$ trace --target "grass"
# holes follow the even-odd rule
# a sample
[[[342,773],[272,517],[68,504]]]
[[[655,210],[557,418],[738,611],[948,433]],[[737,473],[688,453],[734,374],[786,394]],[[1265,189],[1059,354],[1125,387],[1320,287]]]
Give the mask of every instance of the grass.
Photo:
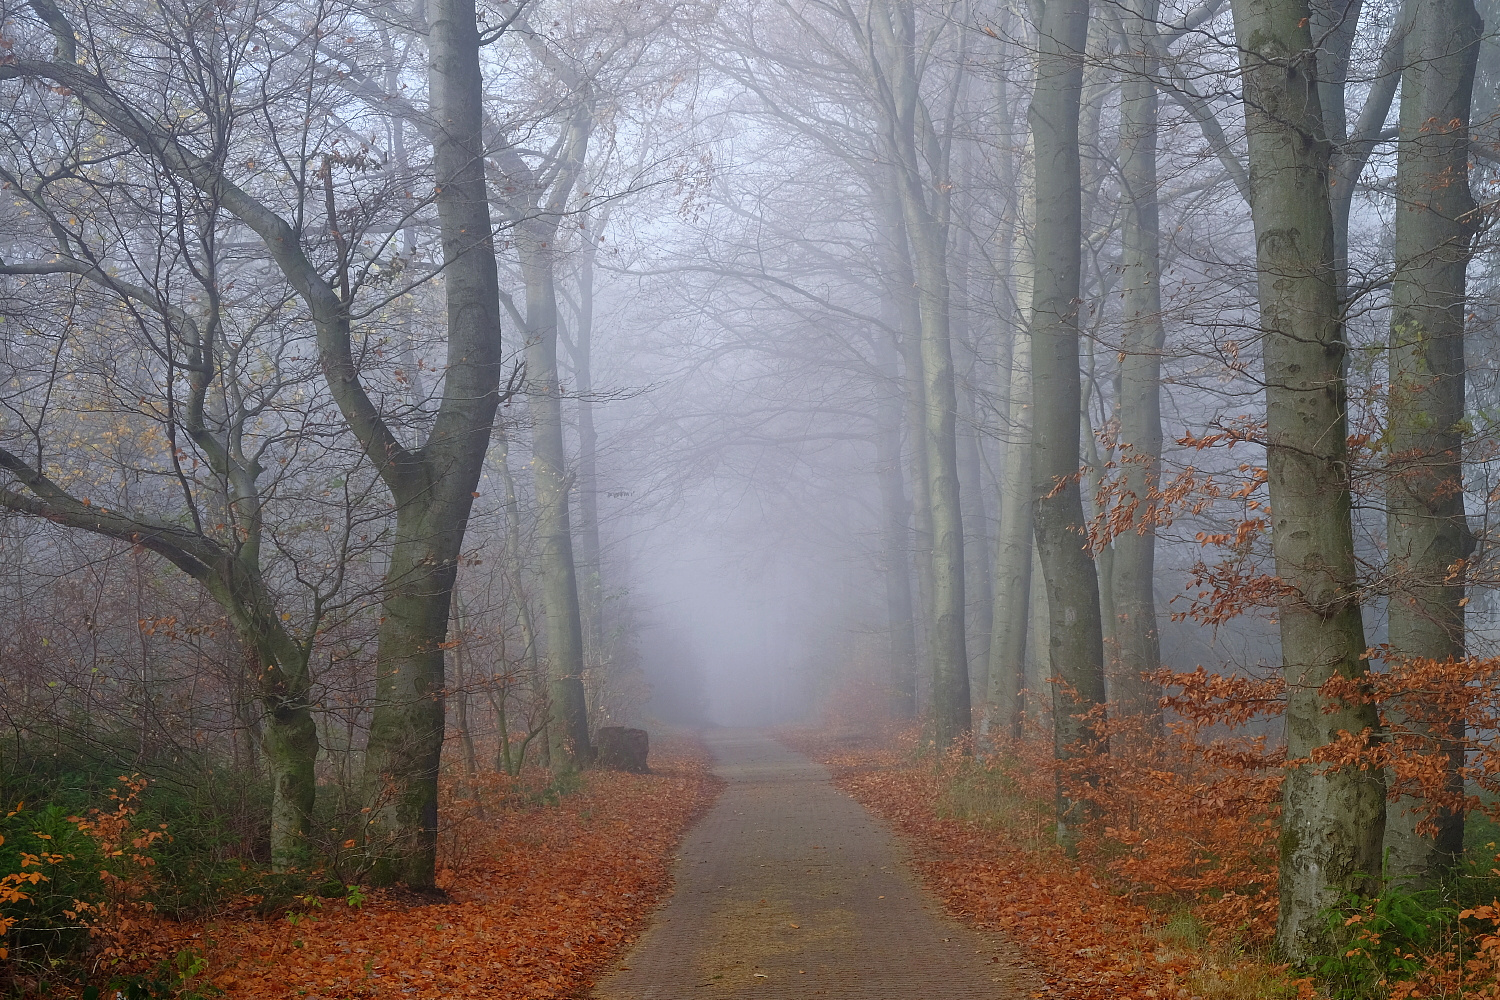
[[[1055,844],[1055,826],[1050,802],[1040,800],[1028,793],[1012,775],[1013,763],[1004,761],[968,761],[948,782],[937,805],[938,817],[976,822],[983,826],[1005,830],[1028,850],[1039,850]]]

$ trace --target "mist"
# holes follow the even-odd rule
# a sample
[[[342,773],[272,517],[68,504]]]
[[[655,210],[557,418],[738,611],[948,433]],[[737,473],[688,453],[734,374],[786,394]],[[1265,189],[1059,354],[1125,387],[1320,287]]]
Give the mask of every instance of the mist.
[[[263,803],[251,841],[277,872],[360,845],[373,878],[426,891],[435,885],[444,775],[582,773],[623,727],[674,738],[718,728],[905,734],[924,747],[983,753],[1010,740],[1050,740],[1058,763],[1176,731],[1170,699],[1203,676],[1272,686],[1286,710],[1247,718],[1289,760],[1313,757],[1349,734],[1406,732],[1377,698],[1322,694],[1421,664],[1475,665],[1496,654],[1497,279],[1491,191],[1500,179],[1500,47],[1478,28],[1447,44],[1392,1],[1314,10],[1292,3],[942,3],[913,0],[242,2],[7,2],[0,79],[7,147],[0,159],[0,676],[17,748],[56,739],[90,746],[121,769],[189,759],[253,778]],[[1340,861],[1313,870],[1379,871],[1379,838],[1333,822]],[[1328,795],[1383,815],[1385,793],[1347,770]],[[1261,53],[1259,16],[1296,35]],[[1412,740],[1442,740],[1450,719],[1410,724]],[[1059,830],[1085,807],[1057,786]]]

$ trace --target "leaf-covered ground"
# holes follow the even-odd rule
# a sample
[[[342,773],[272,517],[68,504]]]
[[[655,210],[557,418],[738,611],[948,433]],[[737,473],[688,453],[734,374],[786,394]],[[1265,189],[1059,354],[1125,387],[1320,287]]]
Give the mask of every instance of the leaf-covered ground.
[[[1291,982],[1275,968],[1186,946],[1163,934],[1164,914],[1109,890],[1098,875],[1043,842],[1036,831],[953,817],[951,803],[955,769],[939,761],[917,761],[910,749],[837,742],[822,734],[800,732],[783,734],[789,743],[831,767],[836,785],[889,822],[909,847],[918,874],[957,918],[980,929],[1001,931],[1019,945],[1047,983],[1047,995],[1082,1000],[1177,998],[1305,997],[1313,994],[1307,981]]]
[[[161,951],[193,945],[206,953],[209,980],[235,999],[344,1000],[363,997],[524,998],[574,997],[586,991],[596,970],[632,942],[648,913],[668,890],[671,859],[686,829],[719,789],[701,749],[678,742],[653,751],[653,774],[641,776],[599,771],[585,773],[582,788],[550,804],[511,805],[468,814],[442,835],[445,864],[438,883],[450,895],[447,902],[418,906],[393,894],[373,892],[356,908],[339,899],[266,918],[242,915],[195,926],[162,923],[156,928]]]

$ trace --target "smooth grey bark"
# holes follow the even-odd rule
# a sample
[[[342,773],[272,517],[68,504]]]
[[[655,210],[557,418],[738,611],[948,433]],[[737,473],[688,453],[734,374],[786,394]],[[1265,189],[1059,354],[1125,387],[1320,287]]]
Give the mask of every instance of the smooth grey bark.
[[[966,644],[970,663],[969,672],[973,700],[982,702],[988,687],[988,671],[993,628],[993,604],[990,553],[992,549],[989,515],[984,501],[983,462],[980,450],[980,431],[971,392],[964,391],[960,403],[962,413],[959,421],[958,450],[961,495],[973,498],[973,502],[964,501],[965,569],[965,591],[967,610]]]
[[[930,646],[935,585],[932,552],[933,528],[927,439],[923,429],[927,405],[921,346],[921,314],[915,289],[916,279],[901,206],[892,186],[877,194],[885,214],[888,245],[888,292],[893,308],[901,366],[901,384],[904,391],[905,447],[911,491],[911,562],[914,567],[917,586],[914,620],[914,644]],[[916,692],[917,684],[915,668],[910,683],[913,715],[917,710]]]
[[[946,151],[940,145],[919,91],[914,10],[908,0],[887,0],[871,10],[872,42],[881,58],[871,59],[881,81],[884,137],[895,167],[896,186],[911,253],[920,319],[920,352],[924,403],[921,426],[927,463],[927,499],[931,517],[932,588],[927,651],[932,668],[932,738],[939,747],[947,747],[968,732],[972,726],[965,629],[964,543],[956,439],[957,401],[950,324],[951,291],[947,263],[949,192]],[[936,176],[925,177],[923,162]]]
[[[1162,667],[1155,598],[1155,527],[1163,441],[1160,400],[1161,362],[1166,337],[1162,319],[1157,157],[1159,106],[1155,33],[1160,10],[1158,0],[1128,0],[1123,11],[1123,27],[1130,67],[1122,80],[1119,164],[1125,205],[1122,217],[1123,318],[1119,402],[1119,461],[1123,475],[1119,504],[1130,512],[1129,528],[1114,538],[1115,699],[1122,714],[1145,719],[1150,732],[1161,730],[1160,688],[1143,676]]]
[[[562,412],[562,388],[558,365],[559,318],[556,279],[560,254],[557,242],[562,213],[584,163],[593,117],[581,94],[579,103],[554,163],[539,172],[530,168],[510,149],[501,154],[508,182],[515,192],[507,201],[505,211],[517,220],[515,241],[525,288],[526,391],[532,427],[532,462],[538,511],[539,565],[547,641],[546,652],[553,720],[548,732],[552,764],[577,768],[586,765],[592,757],[584,679],[585,647],[569,499],[574,483],[567,465]]]
[[[1033,537],[1030,600],[1029,632],[1022,677],[1025,696],[1021,704],[1023,719],[1043,728],[1052,725],[1051,669],[1048,652],[1050,648],[1050,601],[1043,571],[1040,552]]]
[[[1105,453],[1100,447],[1091,412],[1094,383],[1097,373],[1093,343],[1095,335],[1091,333],[1086,341],[1079,414],[1081,451],[1085,473],[1081,481],[1086,490],[1083,496],[1085,518],[1093,520],[1107,515],[1105,484],[1107,473]],[[1106,694],[1111,700],[1119,696],[1113,685],[1118,665],[1115,625],[1114,580],[1114,548],[1112,542],[1106,542],[1093,555],[1099,592],[1101,632],[1104,651]],[[1110,294],[1107,290],[1095,289],[1102,297]]]
[[[1095,714],[1105,702],[1104,656],[1098,577],[1087,546],[1080,480],[1079,417],[1081,396],[1078,310],[1081,278],[1081,169],[1078,133],[1084,51],[1090,19],[1089,0],[1047,0],[1041,6],[1036,83],[1029,112],[1035,162],[1034,285],[1031,322],[1034,413],[1032,483],[1034,530],[1049,602],[1049,665],[1053,689],[1054,750],[1060,762],[1101,749]],[[1056,802],[1059,839],[1065,843],[1087,812],[1087,804],[1067,794],[1060,766]]]
[[[601,540],[598,507],[598,435],[595,423],[592,370],[592,347],[594,331],[595,265],[599,241],[607,220],[607,213],[597,220],[598,227],[591,229],[585,216],[581,235],[584,243],[578,254],[577,284],[578,294],[576,326],[568,346],[575,380],[579,446],[577,481],[578,507],[578,571],[582,578],[579,590],[586,665],[587,669],[603,669],[605,653],[605,635]]]
[[[1376,732],[1380,725],[1374,706],[1323,696],[1321,688],[1332,677],[1359,679],[1367,670],[1364,633],[1356,585],[1348,468],[1345,351],[1336,273],[1335,226],[1329,199],[1331,155],[1318,94],[1305,54],[1312,50],[1311,13],[1305,0],[1233,0],[1249,139],[1251,204],[1257,250],[1258,288],[1267,399],[1267,462],[1276,573],[1286,587],[1277,610],[1287,688],[1286,730],[1289,765],[1283,788],[1278,948],[1295,964],[1339,946],[1324,912],[1347,903],[1347,894],[1373,892],[1380,872],[1385,800],[1383,776],[1354,767],[1319,766],[1306,758],[1345,733]]]
[[[509,436],[504,424],[496,424],[495,435],[498,445],[497,464],[501,473],[504,496],[505,525],[503,547],[503,567],[521,631],[528,678],[540,702],[546,687],[545,671],[541,660],[539,638],[523,578],[524,559],[521,542],[521,512],[515,478],[509,464]],[[550,742],[545,739],[541,745],[542,764],[551,767]],[[516,773],[510,766],[509,745],[501,747],[507,773]],[[550,729],[550,704],[540,725],[540,731],[544,733]],[[503,723],[506,693],[502,691],[497,710]],[[517,769],[524,761],[524,744],[520,759],[514,762]]]
[[[1022,693],[1026,685],[1025,669],[1031,608],[1033,553],[1033,516],[1031,466],[1032,399],[1030,361],[1030,335],[1016,328],[1009,375],[1008,407],[994,581],[994,630],[989,671],[989,702],[994,708],[996,729],[1003,735],[1020,738],[1025,709]]]
[[[1471,547],[1465,516],[1462,450],[1464,438],[1466,273],[1477,219],[1468,180],[1470,111],[1482,26],[1472,0],[1437,0],[1424,5],[1405,42],[1407,63],[1402,75],[1389,359],[1387,505],[1389,647],[1393,657],[1445,660],[1465,654],[1462,562]],[[1437,834],[1424,837],[1416,828],[1426,814],[1419,799],[1404,795],[1387,807],[1384,846],[1387,876],[1419,889],[1430,886],[1451,866],[1463,850],[1463,808],[1436,811]],[[1433,719],[1431,706],[1408,715],[1390,711],[1391,727],[1407,728],[1448,748],[1448,793],[1463,797],[1464,721]]]
[[[969,243],[967,230],[960,232],[957,242],[957,260],[954,264],[952,338],[960,350],[962,377],[954,377],[958,411],[955,430],[964,542],[966,649],[972,702],[982,703],[986,694],[993,607],[991,585],[989,513],[983,486],[983,461],[980,449],[981,428],[976,397],[980,358],[972,325],[968,291]]]
[[[986,724],[1002,735],[1018,739],[1022,733],[1032,581],[1031,416],[1030,334],[1025,322],[1030,309],[1031,273],[1026,248],[1027,213],[1013,100],[1006,72],[997,73],[995,100],[1001,133],[1008,139],[999,153],[999,177],[1002,194],[1010,199],[1000,230],[996,290],[1000,336],[996,401],[1000,426],[997,453],[996,520],[991,580],[991,637],[986,675]],[[1003,65],[1009,57],[1008,30],[1002,30],[997,60]],[[1010,19],[1007,11],[1001,11],[1002,25]]]
[[[483,157],[483,83],[479,62],[479,32],[473,0],[430,0],[428,43],[429,98],[438,219],[443,251],[449,359],[441,404],[421,450],[372,454],[396,501],[395,537],[388,565],[379,634],[375,705],[366,755],[365,795],[372,811],[366,837],[375,883],[400,882],[421,890],[432,886],[436,861],[437,783],[444,733],[444,644],[462,541],[498,405],[502,371],[500,303]],[[391,435],[373,412],[370,431],[360,437],[368,455]],[[353,366],[329,371],[329,380],[356,386]],[[364,394],[346,391],[346,398],[355,404]],[[341,303],[346,330],[348,303]]]
[[[1348,137],[1345,91],[1350,71],[1350,60],[1363,6],[1363,0],[1310,0],[1310,36],[1316,40],[1316,70],[1311,79],[1316,81],[1322,113],[1322,136],[1336,146]]]
[[[1091,348],[1083,382],[1082,405],[1079,409],[1079,440],[1083,446],[1083,516],[1091,521],[1107,513],[1104,503],[1104,478],[1109,470],[1104,467],[1104,456],[1089,408],[1094,378],[1094,352]],[[1115,642],[1115,545],[1106,542],[1094,554],[1094,575],[1100,583],[1100,635],[1104,643],[1104,693],[1111,699],[1119,695],[1113,684],[1119,663]]]
[[[459,738],[463,754],[462,760],[465,779],[471,782],[478,770],[476,748],[469,717],[469,686],[471,680],[466,661],[467,657],[462,640],[462,613],[456,595],[453,604],[453,629],[460,641],[454,647],[454,664],[455,682],[452,694]]]
[[[903,394],[901,390],[894,333],[882,329],[875,334],[877,360],[884,382],[876,432],[876,472],[881,496],[883,564],[891,677],[891,708],[894,718],[907,719],[916,717],[915,688],[917,661],[916,629],[910,561],[911,504],[907,496],[902,459]]]
[[[557,315],[551,242],[556,232],[523,235],[522,268],[526,284],[527,348],[527,399],[533,426],[532,450],[541,548],[539,560],[547,639],[546,651],[554,718],[549,734],[553,762],[581,766],[589,761],[590,747],[583,676],[585,667],[581,614],[569,509],[570,479],[564,446],[561,407],[562,390],[557,369]]]
[[[514,27],[539,63],[547,68],[567,93],[572,115],[552,149],[532,167],[509,145],[498,152],[507,184],[496,200],[516,227],[516,247],[525,288],[526,388],[533,429],[532,460],[537,500],[543,606],[546,620],[548,673],[553,722],[547,733],[552,766],[581,767],[593,759],[586,683],[587,651],[572,527],[571,494],[577,482],[567,466],[562,414],[562,387],[558,365],[559,326],[557,280],[561,258],[558,234],[569,201],[583,171],[595,122],[593,70],[557,53],[530,25],[523,8],[515,9]],[[595,514],[593,540],[597,549],[597,518]]]
[[[584,70],[558,55],[528,23],[523,9],[516,9],[512,25],[540,64],[548,68],[570,96],[572,114],[551,152],[533,167],[507,141],[495,152],[503,174],[495,203],[513,226],[525,297],[524,318],[509,299],[505,301],[526,332],[526,391],[532,427],[532,465],[538,513],[539,570],[545,622],[550,714],[547,754],[553,766],[580,767],[592,760],[585,675],[587,654],[572,525],[571,494],[577,483],[567,464],[558,355],[560,334],[557,284],[561,250],[557,240],[563,214],[582,171],[594,125],[592,85]]]
[[[1350,216],[1359,177],[1383,134],[1405,56],[1404,46],[1417,8],[1416,2],[1403,2],[1385,42],[1361,111],[1351,132],[1346,123],[1345,92],[1354,35],[1363,0],[1323,0],[1314,13],[1315,37],[1328,36],[1318,55],[1320,100],[1325,108],[1333,107],[1332,121],[1325,125],[1325,133],[1333,144],[1331,198],[1334,227],[1336,269],[1341,303],[1349,302],[1349,236]]]

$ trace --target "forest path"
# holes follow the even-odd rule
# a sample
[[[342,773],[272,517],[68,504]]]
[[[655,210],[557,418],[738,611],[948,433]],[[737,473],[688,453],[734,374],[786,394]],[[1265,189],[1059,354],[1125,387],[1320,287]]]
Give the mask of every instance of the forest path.
[[[944,917],[942,903],[917,884],[904,861],[902,848],[884,825],[832,784],[827,769],[760,732],[722,729],[705,735],[727,789],[684,841],[675,870],[675,892],[630,953],[594,990],[597,1000],[680,1000],[684,998],[859,998],[863,1000],[995,1000],[1027,997],[1039,987],[1026,970],[1017,967],[1018,951],[1002,939],[979,934]]]

